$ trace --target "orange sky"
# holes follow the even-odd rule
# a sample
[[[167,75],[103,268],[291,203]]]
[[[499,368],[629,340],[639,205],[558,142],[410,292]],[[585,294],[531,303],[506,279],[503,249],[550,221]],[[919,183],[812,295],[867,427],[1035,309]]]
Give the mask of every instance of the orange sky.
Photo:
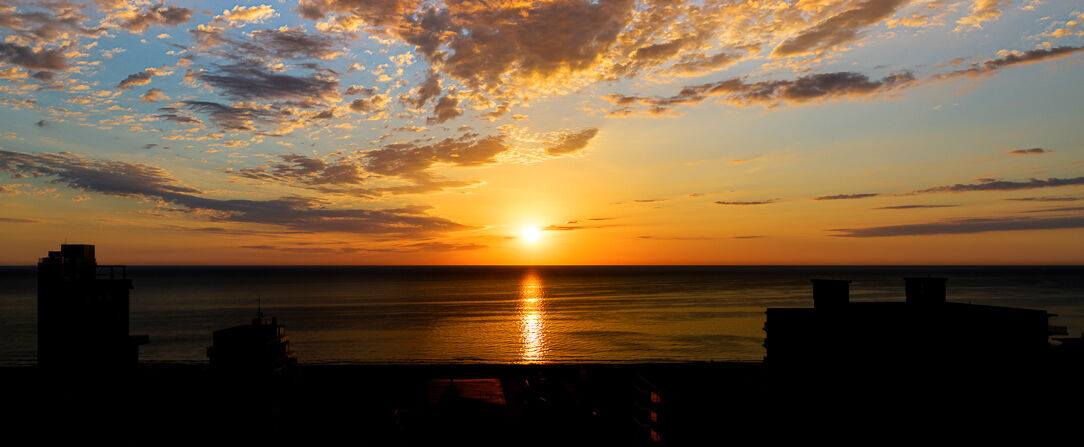
[[[632,2],[627,0],[512,2],[347,2],[316,0],[274,5],[203,2],[155,4],[121,1],[75,6],[27,3],[0,12],[0,236],[0,265],[29,265],[62,242],[97,244],[100,262],[138,264],[1073,264],[1084,263],[1084,88],[1084,14],[1067,2],[938,2],[886,0],[774,3],[752,2]]]

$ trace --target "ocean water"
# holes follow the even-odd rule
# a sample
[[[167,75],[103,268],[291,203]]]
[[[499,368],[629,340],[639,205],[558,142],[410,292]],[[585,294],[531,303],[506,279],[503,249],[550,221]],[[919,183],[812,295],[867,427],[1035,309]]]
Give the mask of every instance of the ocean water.
[[[1058,314],[1050,323],[1066,326],[1074,337],[1084,329],[1084,267],[145,267],[131,266],[127,271],[135,286],[131,293],[130,322],[131,334],[148,334],[152,343],[141,348],[141,361],[203,363],[214,330],[247,323],[261,306],[266,317],[276,316],[284,326],[301,363],[599,362],[755,361],[764,358],[764,310],[770,307],[811,307],[811,278],[851,279],[851,301],[903,301],[905,276],[947,276],[949,301],[1043,309]],[[2,267],[0,275],[0,366],[24,365],[36,363],[35,271],[34,267]]]

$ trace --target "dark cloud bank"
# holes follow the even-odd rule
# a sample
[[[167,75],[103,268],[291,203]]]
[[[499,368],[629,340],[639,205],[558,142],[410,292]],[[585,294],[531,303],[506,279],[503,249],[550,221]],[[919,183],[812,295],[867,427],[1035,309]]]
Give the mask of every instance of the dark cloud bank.
[[[471,227],[438,217],[426,215],[423,208],[418,207],[392,210],[330,209],[325,202],[312,198],[292,196],[268,200],[219,199],[203,197],[202,191],[182,184],[163,169],[139,163],[98,160],[67,153],[30,154],[0,150],[0,171],[37,177],[49,178],[52,182],[66,184],[72,188],[109,195],[159,200],[190,210],[198,210],[219,221],[276,225],[292,230],[306,232],[336,232],[390,235],[425,235],[467,229]]]

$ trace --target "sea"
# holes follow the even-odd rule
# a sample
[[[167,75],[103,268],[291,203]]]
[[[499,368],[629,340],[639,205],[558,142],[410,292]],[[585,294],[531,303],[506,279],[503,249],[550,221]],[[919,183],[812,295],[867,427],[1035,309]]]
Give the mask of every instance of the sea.
[[[147,334],[151,342],[140,349],[141,362],[203,364],[215,330],[246,324],[261,314],[284,325],[300,364],[527,363],[602,363],[756,361],[764,359],[765,309],[776,307],[812,307],[811,279],[848,279],[852,301],[904,301],[904,277],[923,276],[946,277],[948,301],[1042,309],[1057,314],[1050,324],[1063,326],[1076,338],[1084,328],[1084,267],[1055,267],[863,266],[859,267],[759,266],[518,266],[196,267],[128,266],[127,277],[133,280],[130,307],[130,334]],[[36,361],[36,267],[0,267],[0,366],[33,365]]]

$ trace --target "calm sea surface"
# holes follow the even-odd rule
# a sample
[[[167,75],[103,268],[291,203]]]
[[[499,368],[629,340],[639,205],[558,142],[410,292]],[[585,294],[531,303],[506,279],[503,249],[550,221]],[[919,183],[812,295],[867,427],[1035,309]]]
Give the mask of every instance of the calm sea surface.
[[[1084,329],[1084,268],[1078,267],[129,267],[128,275],[133,281],[130,321],[131,334],[149,334],[151,343],[141,348],[141,360],[153,362],[205,362],[212,331],[249,322],[261,302],[266,317],[275,316],[285,325],[300,363],[527,362],[608,362],[761,360],[765,308],[812,306],[810,278],[851,279],[851,301],[903,301],[903,276],[947,276],[949,301],[1043,309],[1059,314],[1051,323],[1067,326],[1074,337]],[[0,365],[23,365],[36,363],[35,268],[0,267]]]

